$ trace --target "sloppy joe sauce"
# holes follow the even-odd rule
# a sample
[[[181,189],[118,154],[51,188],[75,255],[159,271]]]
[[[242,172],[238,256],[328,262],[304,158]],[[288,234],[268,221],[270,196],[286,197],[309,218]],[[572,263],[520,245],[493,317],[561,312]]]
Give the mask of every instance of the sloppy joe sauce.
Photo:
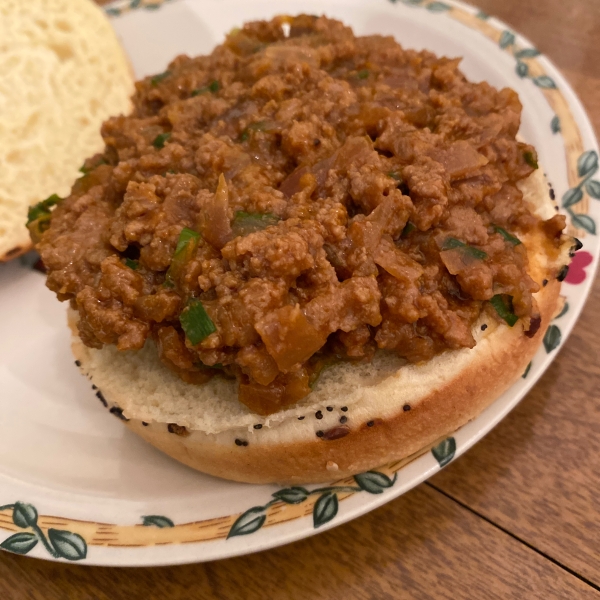
[[[163,362],[189,383],[202,383],[218,372],[239,378],[239,400],[260,414],[269,414],[307,395],[320,369],[334,359],[369,360],[377,349],[393,350],[411,362],[425,361],[444,350],[473,347],[472,325],[500,297],[508,314],[521,318],[525,328],[540,326],[533,294],[539,287],[528,275],[527,251],[518,236],[537,228],[555,245],[565,222],[559,215],[543,223],[529,211],[516,184],[537,169],[535,148],[516,140],[522,107],[515,91],[467,81],[458,68],[459,60],[404,49],[390,37],[357,37],[339,21],[307,16],[251,23],[234,32],[209,56],[176,58],[165,73],[137,82],[132,115],[112,118],[102,126],[105,152],[88,160],[69,197],[60,202],[38,247],[48,271],[47,286],[79,311],[79,336],[91,348],[113,343],[121,350],[138,350],[151,338]],[[194,345],[185,332],[180,315],[199,301],[214,331]],[[185,227],[194,240],[176,250]]]

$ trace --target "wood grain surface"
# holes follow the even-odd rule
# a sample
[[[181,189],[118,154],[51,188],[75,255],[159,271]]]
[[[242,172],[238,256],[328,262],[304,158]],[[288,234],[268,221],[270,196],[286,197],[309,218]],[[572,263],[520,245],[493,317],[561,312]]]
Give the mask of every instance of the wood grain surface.
[[[494,430],[471,451],[432,479],[432,484],[513,533],[522,539],[600,586],[600,460],[600,372],[598,330],[598,314],[600,310],[600,279],[597,279],[590,300],[569,340],[551,367],[524,401]]]
[[[506,419],[469,453],[432,479],[431,483],[571,569],[600,586],[600,332],[598,317],[600,310],[600,279],[596,278],[592,293],[576,327],[552,366],[528,396]],[[600,131],[600,64],[597,47],[597,35],[600,30],[600,3],[596,0],[576,0],[567,5],[557,1],[503,0],[479,0],[479,6],[502,19],[523,33],[558,66],[573,86],[584,104],[596,131]]]
[[[227,599],[434,599],[600,598],[600,342],[598,319],[600,312],[600,280],[596,280],[593,293],[576,327],[551,368],[519,406],[478,445],[427,483],[372,513],[343,526],[295,544],[249,556],[199,565],[145,569],[112,569],[46,562],[0,553],[0,600],[14,600]],[[600,29],[600,0],[476,0],[480,8],[500,18],[525,35],[561,69],[580,96],[596,129],[600,131],[600,61],[598,57],[598,33]]]
[[[355,600],[441,600],[484,599],[488,600],[565,598],[600,599],[600,593],[425,484],[365,517],[320,535],[280,548],[248,556],[204,564],[152,569],[116,569],[52,563],[15,556],[3,556],[0,572],[2,600],[92,599],[97,600],[154,599],[185,600],[193,598],[227,600],[324,600],[345,598]]]

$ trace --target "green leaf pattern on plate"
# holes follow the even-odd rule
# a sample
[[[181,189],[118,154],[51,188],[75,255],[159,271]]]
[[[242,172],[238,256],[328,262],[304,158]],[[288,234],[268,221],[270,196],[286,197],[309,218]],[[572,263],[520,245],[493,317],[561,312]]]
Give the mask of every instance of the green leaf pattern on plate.
[[[556,349],[560,344],[562,340],[562,334],[559,327],[557,325],[551,324],[544,335],[543,343],[546,353],[549,353]],[[566,301],[559,314],[554,317],[554,320],[558,319],[565,315],[569,310],[569,305]],[[527,376],[525,373],[523,377]],[[526,371],[526,374],[529,368],[529,367]]]
[[[524,59],[530,59],[540,56],[540,52],[535,48],[518,48],[515,33],[508,30],[504,30],[500,35],[499,44],[500,48],[512,54],[516,61],[516,65],[515,70],[518,76],[522,78],[528,78],[537,86],[544,89],[557,89],[556,84],[552,78],[546,75],[535,76],[531,75],[529,66]]]
[[[437,2],[432,2],[426,5],[426,9],[432,12],[441,12],[450,10],[451,7],[447,4],[443,2],[439,2],[435,1]]]
[[[86,558],[87,554],[87,545],[84,539],[78,534],[67,531],[54,529],[48,529],[48,537],[57,558],[64,558],[71,561],[77,561]]]
[[[390,0],[391,3],[396,4],[398,1],[407,6],[416,7],[420,7],[424,8],[429,11],[435,13],[440,13],[450,11],[452,10],[452,6],[444,2],[438,1],[414,0]]]
[[[366,492],[372,494],[379,494],[392,487],[397,479],[397,473],[391,478],[385,474],[377,471],[371,471],[353,476],[357,486],[330,486],[309,490],[303,487],[296,486],[280,489],[272,494],[272,500],[262,506],[254,506],[240,515],[233,524],[228,534],[227,539],[238,536],[251,534],[259,530],[265,523],[267,510],[276,503],[281,502],[288,504],[301,504],[311,496],[318,496],[313,508],[313,526],[317,528],[330,521],[337,515],[339,507],[339,493],[353,494],[360,492]]]
[[[87,542],[78,534],[68,531],[50,528],[46,535],[38,524],[38,512],[33,505],[18,501],[13,504],[0,506],[0,512],[12,508],[12,520],[15,525],[23,529],[32,528],[33,532],[21,532],[14,534],[6,539],[0,544],[0,548],[15,553],[24,555],[30,552],[40,542],[51,556],[55,558],[62,558],[72,561],[77,561],[85,559],[87,555]]]
[[[583,177],[594,174],[598,169],[598,156],[596,152],[592,150],[583,153],[579,158],[577,163],[578,173],[578,177]]]
[[[157,515],[142,516],[142,525],[147,527],[154,526],[160,528],[171,528],[175,526],[172,520],[166,517]]]
[[[596,235],[596,226],[594,221],[589,215],[575,213],[571,213],[571,221],[574,226],[578,228],[586,230],[589,234]]]
[[[327,492],[320,496],[315,504],[313,512],[313,520],[314,528],[317,528],[333,519],[337,514],[339,507],[338,495],[332,492]]]
[[[580,155],[577,162],[577,174],[581,178],[578,184],[566,191],[562,198],[562,206],[570,216],[571,222],[575,227],[582,229],[595,236],[596,232],[596,225],[594,220],[588,215],[574,212],[571,207],[582,201],[584,197],[584,190],[591,198],[600,199],[600,182],[591,178],[597,173],[599,166],[599,160],[597,152],[593,150],[588,150]]]
[[[553,79],[546,75],[541,75],[532,79],[535,85],[541,88],[546,89],[558,89]]]
[[[563,196],[562,201],[563,208],[567,208],[578,203],[583,199],[583,193],[580,187],[579,187],[569,189]]]
[[[453,458],[455,454],[456,450],[456,442],[454,437],[449,437],[441,442],[436,446],[432,449],[432,453],[438,462],[440,467],[443,467],[449,463]]]
[[[282,501],[287,504],[299,504],[303,502],[307,499],[310,494],[309,491],[302,487],[292,487],[280,490],[271,495],[275,498]]]
[[[593,180],[589,180],[585,185],[585,189],[589,196],[595,199],[600,199],[600,182]]]
[[[562,335],[560,329],[555,325],[550,325],[544,336],[543,340],[543,344],[545,349],[547,353],[549,353],[556,349],[561,343]]]
[[[143,8],[147,10],[157,10],[165,3],[173,0],[129,0],[129,2],[115,3],[119,6],[111,6],[104,9],[106,14],[109,16],[118,17],[128,12],[139,8]]]
[[[269,505],[269,504],[262,507],[253,507],[242,514],[233,524],[227,536],[227,539],[237,536],[252,534],[261,528],[266,520],[266,516],[265,512]]]
[[[529,72],[529,68],[527,64],[522,61],[518,60],[520,61],[517,61],[516,70],[517,75],[522,78],[526,78],[528,76]]]
[[[559,133],[561,130],[561,126],[560,119],[558,115],[555,115],[552,119],[550,124],[551,130],[553,134]]]
[[[554,318],[557,319],[561,317],[567,313],[569,309],[569,305],[566,301],[562,309],[559,314]]]
[[[36,509],[32,505],[19,502],[16,502],[13,509],[13,514],[12,516],[14,524],[21,528],[34,527],[37,523],[38,515]]]
[[[38,538],[34,533],[24,532],[21,532],[14,534],[6,539],[0,544],[0,548],[17,554],[24,555],[31,551],[38,543]]]
[[[531,58],[536,57],[540,55],[540,52],[535,48],[525,48],[514,53],[514,56],[519,59],[522,58]]]
[[[502,32],[500,37],[499,44],[500,48],[504,49],[515,44],[515,34],[507,30]]]
[[[525,369],[525,370],[522,376],[523,379],[527,378],[528,375],[532,365],[532,362],[530,361]]]
[[[370,471],[353,476],[356,482],[362,490],[372,494],[380,494],[386,489],[392,487],[395,481],[391,479],[386,475],[382,473],[374,471]]]

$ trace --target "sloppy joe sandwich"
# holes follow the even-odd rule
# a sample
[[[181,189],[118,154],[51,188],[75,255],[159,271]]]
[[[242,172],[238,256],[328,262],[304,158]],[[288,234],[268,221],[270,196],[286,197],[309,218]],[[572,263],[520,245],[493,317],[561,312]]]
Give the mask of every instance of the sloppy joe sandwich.
[[[183,463],[210,474],[247,482],[316,482],[353,474],[414,454],[473,418],[520,377],[538,346],[557,305],[561,280],[576,240],[564,236],[565,219],[552,202],[533,147],[517,138],[522,108],[515,91],[467,81],[459,69],[459,60],[404,49],[390,36],[357,37],[339,21],[304,15],[251,23],[231,33],[209,56],[176,58],[164,72],[137,82],[132,115],[110,118],[102,127],[105,150],[85,161],[85,173],[51,213],[30,224],[47,272],[47,286],[69,305],[76,362],[98,389],[98,396],[130,429]]]

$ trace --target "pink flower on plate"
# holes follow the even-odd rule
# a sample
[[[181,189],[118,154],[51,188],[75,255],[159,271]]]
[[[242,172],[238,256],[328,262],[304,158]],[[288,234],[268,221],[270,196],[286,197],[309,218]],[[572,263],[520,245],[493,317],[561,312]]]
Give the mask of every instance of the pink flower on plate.
[[[580,251],[575,254],[569,267],[569,269],[564,281],[570,284],[575,285],[582,283],[586,278],[586,273],[585,268],[593,262],[593,256],[588,252],[584,251]]]

